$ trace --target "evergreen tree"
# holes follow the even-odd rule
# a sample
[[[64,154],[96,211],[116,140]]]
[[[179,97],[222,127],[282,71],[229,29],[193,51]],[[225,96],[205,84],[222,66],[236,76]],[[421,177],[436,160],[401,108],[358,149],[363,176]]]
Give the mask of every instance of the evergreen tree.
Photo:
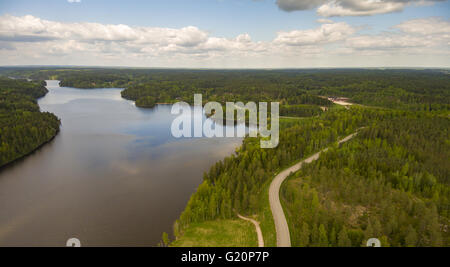
[[[309,246],[310,242],[310,230],[308,224],[304,222],[302,227],[301,230],[299,240],[300,247],[305,247]]]
[[[322,247],[327,247],[329,246],[327,233],[323,224],[321,224],[319,228],[319,246]]]
[[[352,245],[350,239],[349,239],[347,231],[345,227],[343,227],[338,236],[338,247],[350,247]]]

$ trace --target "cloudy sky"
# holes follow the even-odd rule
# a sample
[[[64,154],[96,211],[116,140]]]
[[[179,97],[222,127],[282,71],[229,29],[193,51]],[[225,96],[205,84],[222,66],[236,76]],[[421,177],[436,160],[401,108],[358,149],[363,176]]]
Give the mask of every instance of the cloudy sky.
[[[450,2],[443,0],[126,0],[0,0],[0,65],[59,65],[212,68],[297,68],[342,67],[450,67]]]

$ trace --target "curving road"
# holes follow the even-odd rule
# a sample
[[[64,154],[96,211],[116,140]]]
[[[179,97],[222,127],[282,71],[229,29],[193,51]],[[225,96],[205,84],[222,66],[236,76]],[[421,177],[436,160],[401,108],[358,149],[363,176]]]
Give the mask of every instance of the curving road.
[[[254,225],[256,229],[258,240],[258,247],[264,247],[264,241],[261,229],[259,224],[260,223],[252,219],[248,218],[245,217],[238,214],[237,214],[240,219],[248,221],[254,224]]]
[[[291,173],[294,173],[301,169],[304,163],[310,163],[318,159],[319,159],[321,153],[329,150],[327,148],[302,161],[287,169],[278,174],[272,182],[269,189],[269,200],[272,213],[273,214],[276,231],[277,239],[277,247],[291,247],[291,243],[290,236],[289,227],[279,198],[281,185]],[[339,141],[339,145],[350,140],[358,134],[357,132]]]

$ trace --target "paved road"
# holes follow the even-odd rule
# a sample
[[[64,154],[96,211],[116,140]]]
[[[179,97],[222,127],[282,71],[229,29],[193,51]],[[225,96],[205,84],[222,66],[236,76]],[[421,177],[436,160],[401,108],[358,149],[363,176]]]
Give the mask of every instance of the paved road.
[[[298,171],[305,164],[310,163],[318,159],[321,153],[329,150],[327,148],[302,161],[278,174],[272,182],[269,189],[269,197],[270,205],[274,219],[277,237],[277,247],[290,247],[291,245],[289,227],[279,198],[281,185],[290,174]],[[350,140],[357,135],[357,132],[339,141],[339,145]]]
[[[259,224],[260,223],[252,219],[248,218],[245,217],[238,214],[238,217],[242,219],[250,222],[254,224],[256,229],[258,240],[258,246],[260,247],[264,247],[264,241],[261,229]]]

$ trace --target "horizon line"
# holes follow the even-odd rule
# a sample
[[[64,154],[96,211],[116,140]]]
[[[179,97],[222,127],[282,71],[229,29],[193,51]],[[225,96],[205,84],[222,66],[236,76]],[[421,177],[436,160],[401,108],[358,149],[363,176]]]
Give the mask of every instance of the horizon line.
[[[179,70],[308,70],[331,69],[412,69],[410,70],[417,69],[433,69],[437,70],[441,69],[450,70],[450,66],[446,67],[436,66],[417,66],[413,67],[409,66],[398,66],[392,67],[392,66],[362,67],[265,67],[243,68],[212,67],[205,68],[199,67],[146,67],[124,66],[118,66],[80,65],[0,65],[0,68],[84,68],[107,69],[156,69]]]

